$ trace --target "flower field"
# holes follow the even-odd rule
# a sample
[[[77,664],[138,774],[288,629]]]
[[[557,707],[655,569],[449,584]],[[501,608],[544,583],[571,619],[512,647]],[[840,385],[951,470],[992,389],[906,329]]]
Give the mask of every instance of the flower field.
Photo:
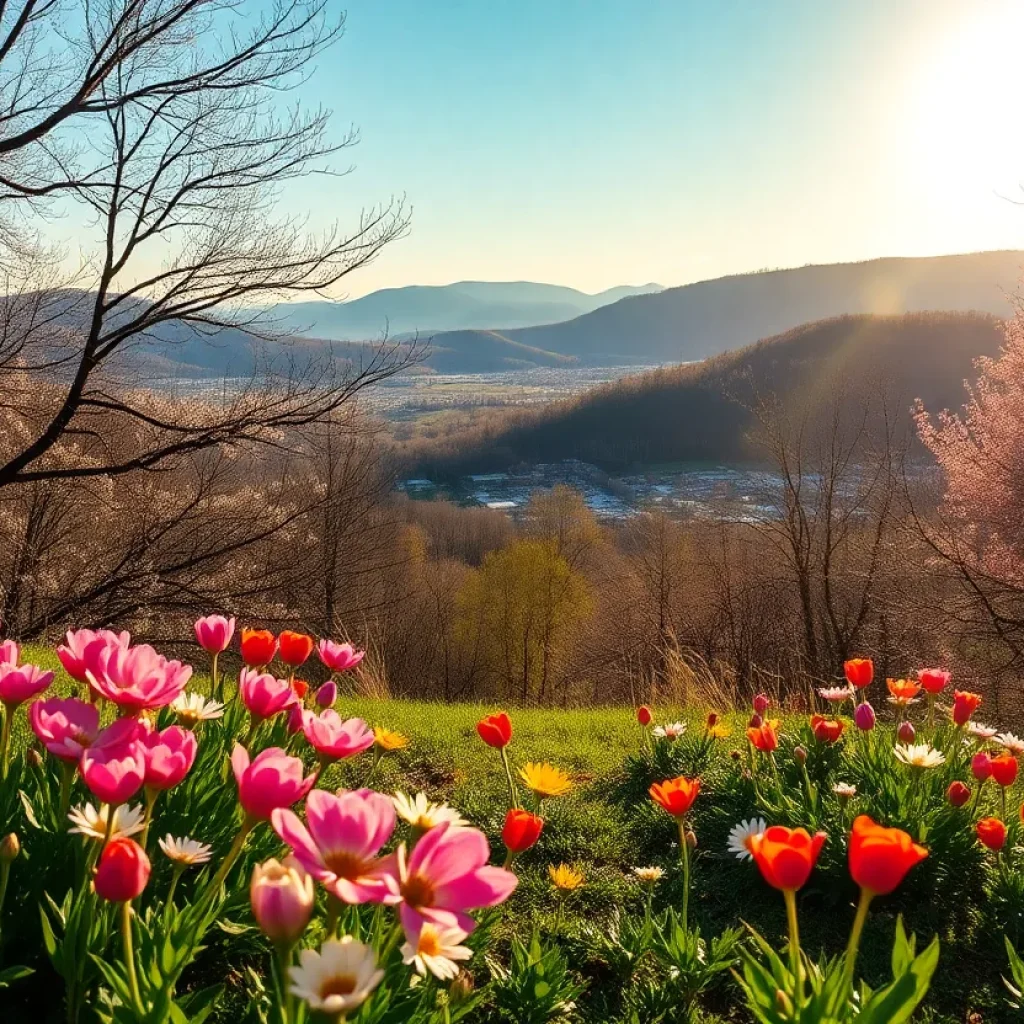
[[[749,708],[545,710],[372,701],[352,695],[361,654],[348,645],[289,632],[235,631],[233,621],[214,616],[198,621],[192,664],[169,659],[122,633],[74,631],[57,650],[0,645],[0,1010],[1,1021],[224,1022],[396,1024],[577,1021],[617,1024],[735,1021],[787,1022],[999,1021],[1016,1019],[1024,966],[1017,958],[1024,889],[1019,759],[1024,741],[984,718],[985,704],[938,669],[911,671],[901,680],[878,680],[868,659],[849,662],[814,695],[815,712],[781,708],[761,693]]]

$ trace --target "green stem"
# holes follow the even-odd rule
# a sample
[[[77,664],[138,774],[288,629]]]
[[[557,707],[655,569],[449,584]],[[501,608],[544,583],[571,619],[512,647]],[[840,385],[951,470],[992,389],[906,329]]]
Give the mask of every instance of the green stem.
[[[223,697],[222,688],[218,687],[218,652],[213,652],[211,656],[211,693],[217,701],[223,703]]]
[[[0,780],[6,780],[9,768],[9,752],[13,715],[13,709],[5,704],[2,729],[0,729]]]
[[[117,804],[107,805],[107,813],[106,818],[104,839],[100,847],[100,855],[110,841],[112,835],[114,823],[116,816]]]
[[[0,862],[0,936],[2,936],[3,911],[8,885],[11,868],[11,861]]]
[[[686,838],[685,820],[681,817],[678,821],[680,840],[682,869],[683,873],[683,893],[681,918],[683,931],[688,932],[688,914],[690,879],[689,848]]]
[[[795,986],[794,995],[794,1000],[798,1019],[803,1004],[804,990],[803,976],[801,962],[799,933],[795,890],[787,889],[783,891],[787,915],[789,939],[790,964]]]
[[[326,934],[328,938],[335,937],[342,904],[338,898],[330,894],[327,897],[327,914],[325,926]]]
[[[145,788],[145,802],[144,827],[140,839],[140,844],[145,851],[148,846],[148,838],[153,815],[154,808],[159,795],[159,791]]]
[[[278,1001],[281,1018],[281,1024],[289,1024],[293,1015],[292,997],[289,990],[288,981],[288,976],[292,955],[292,943],[283,943],[276,946],[275,950],[279,988]]]
[[[403,932],[401,925],[396,922],[378,958],[378,964],[382,966],[386,964],[392,953],[396,947]]]
[[[1006,822],[1006,786],[1000,786],[1001,821]]]
[[[165,902],[165,920],[168,920],[173,909],[173,900],[178,882],[185,868],[184,864],[175,864],[171,880]]]
[[[61,762],[61,771],[59,806],[57,825],[59,830],[66,827],[66,821],[70,806],[71,788],[77,767],[75,763]]]
[[[507,854],[503,864],[503,868],[507,870],[510,869],[515,859],[516,855],[511,849],[507,849]]]
[[[139,988],[134,958],[131,918],[132,910],[130,901],[125,901],[121,906],[121,930],[124,960],[128,976],[130,992],[135,1011],[141,1019],[145,1013]]]
[[[844,976],[844,990],[852,995],[854,980],[854,969],[862,933],[874,892],[862,887],[860,898],[845,955]]]
[[[509,790],[510,804],[510,809],[514,808],[518,806],[518,797],[515,785],[513,779],[507,753],[507,747],[500,747],[500,755],[505,772]]]
[[[241,852],[247,836],[256,823],[247,817],[235,838],[232,845],[220,866],[206,894],[211,898],[215,898],[217,893],[224,882],[231,868]]]

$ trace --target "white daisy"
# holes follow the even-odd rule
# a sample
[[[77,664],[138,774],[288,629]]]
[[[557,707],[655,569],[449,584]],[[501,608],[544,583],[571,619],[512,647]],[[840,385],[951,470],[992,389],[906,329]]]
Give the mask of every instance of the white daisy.
[[[665,871],[660,867],[653,866],[649,867],[635,867],[631,870],[643,883],[654,884],[661,880],[665,876]]]
[[[998,729],[993,727],[972,721],[967,722],[967,732],[972,736],[981,740],[987,740],[996,736]]]
[[[68,830],[73,834],[80,834],[88,838],[102,842],[106,837],[107,825],[110,808],[104,803],[98,810],[89,803],[72,809],[68,816],[75,826]],[[110,835],[111,839],[131,836],[142,831],[145,826],[143,805],[129,807],[122,805],[115,809]]]
[[[464,827],[469,824],[457,811],[446,804],[430,802],[424,793],[420,792],[414,797],[397,791],[391,799],[397,814],[417,830],[426,831],[439,824],[446,823],[451,827]]]
[[[852,684],[844,687],[838,687],[820,688],[817,693],[825,700],[834,703],[841,703],[852,699],[855,695],[856,691]]]
[[[1024,740],[1011,733],[1007,732],[998,734],[994,736],[994,741],[1011,753],[1019,757],[1024,755]]]
[[[894,748],[894,753],[897,759],[911,767],[920,768],[933,768],[942,765],[946,760],[944,754],[927,744],[919,744],[915,745],[899,745]]]
[[[855,796],[857,792],[856,785],[840,782],[833,785],[833,792],[842,799],[849,799]]]
[[[179,724],[186,726],[193,726],[200,722],[213,720],[221,718],[224,713],[224,704],[213,700],[207,700],[202,694],[182,692],[171,704],[171,708],[176,714]]]
[[[198,865],[208,862],[212,855],[212,846],[187,837],[176,838],[169,834],[165,837],[158,840],[159,847],[170,860],[182,866]]]
[[[666,739],[673,741],[679,738],[685,731],[687,727],[686,722],[677,722],[655,727],[652,734],[657,738]]]
[[[384,977],[384,972],[377,967],[374,949],[348,936],[339,939],[332,938],[325,941],[319,952],[308,948],[300,951],[300,964],[289,968],[290,992],[306,1002],[311,1009],[336,1019],[361,1005]]]
[[[424,922],[419,934],[415,948],[410,941],[406,941],[401,948],[404,964],[412,964],[419,975],[425,975],[428,971],[441,981],[453,979],[459,973],[459,967],[456,961],[468,960],[472,955],[472,949],[459,944],[468,936],[466,932],[456,927],[446,927]]]
[[[750,847],[750,841],[752,837],[762,834],[767,828],[764,818],[753,818],[742,821],[731,829],[728,841],[728,850],[742,860],[754,858]]]

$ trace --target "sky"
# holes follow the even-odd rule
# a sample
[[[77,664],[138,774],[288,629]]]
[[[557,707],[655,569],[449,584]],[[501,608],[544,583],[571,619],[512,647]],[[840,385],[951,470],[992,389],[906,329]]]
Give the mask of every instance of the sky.
[[[758,268],[1024,246],[1024,191],[1024,104],[1024,0],[509,0],[348,0],[346,36],[322,60],[303,97],[334,109],[337,128],[359,127],[361,143],[345,155],[355,167],[347,178],[310,181],[285,196],[285,204],[325,221],[349,221],[362,206],[404,194],[413,212],[410,234],[345,283],[339,294],[354,296],[382,287],[470,280],[546,280],[595,291],[618,284],[655,281],[668,286]]]

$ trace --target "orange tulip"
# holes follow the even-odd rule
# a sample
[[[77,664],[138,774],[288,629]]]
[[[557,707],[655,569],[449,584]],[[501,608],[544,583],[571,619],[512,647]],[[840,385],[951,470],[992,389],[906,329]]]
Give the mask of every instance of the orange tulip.
[[[314,642],[312,636],[288,630],[284,630],[278,638],[278,647],[281,660],[291,666],[296,667],[303,664],[313,652]]]
[[[679,777],[652,784],[649,790],[651,798],[667,812],[678,820],[683,818],[688,812],[699,793],[701,784],[699,779],[690,780],[684,777]]]
[[[1001,820],[989,816],[978,821],[976,825],[976,832],[979,842],[988,849],[995,851],[1001,850],[1005,844],[1007,837],[1007,827]]]
[[[927,850],[912,841],[911,836],[902,830],[882,827],[866,815],[860,815],[854,820],[849,847],[849,864],[851,875],[857,884],[872,894],[886,895],[892,892],[903,880],[908,871],[928,855]]]
[[[266,666],[274,657],[277,646],[277,640],[269,630],[258,630],[244,627],[241,632],[241,638],[240,645],[242,658],[246,665],[252,668]]]
[[[782,826],[771,826],[763,833],[750,837],[749,848],[766,882],[781,891],[795,892],[805,884],[816,862],[826,838],[826,833],[819,832],[812,836],[804,829],[800,828],[792,830]]]
[[[966,691],[954,691],[954,703],[952,715],[954,723],[963,727],[982,702],[982,697],[978,694]]]
[[[759,751],[768,752],[774,751],[778,746],[778,739],[777,730],[780,723],[776,720],[770,720],[757,727],[747,728],[747,736],[751,744]]]
[[[823,743],[834,743],[840,738],[844,728],[844,722],[837,720],[830,720],[821,715],[815,714],[810,718],[811,729],[817,741]]]
[[[909,700],[917,696],[921,688],[920,684],[912,680],[904,679],[887,679],[887,686],[891,695],[898,700]]]
[[[1009,787],[1015,782],[1018,772],[1018,763],[1015,757],[1007,752],[996,757],[991,758],[989,764],[991,776],[1000,787]]]
[[[874,670],[873,661],[868,658],[856,658],[845,661],[844,666],[844,674],[849,684],[859,689],[866,687],[872,682]]]

